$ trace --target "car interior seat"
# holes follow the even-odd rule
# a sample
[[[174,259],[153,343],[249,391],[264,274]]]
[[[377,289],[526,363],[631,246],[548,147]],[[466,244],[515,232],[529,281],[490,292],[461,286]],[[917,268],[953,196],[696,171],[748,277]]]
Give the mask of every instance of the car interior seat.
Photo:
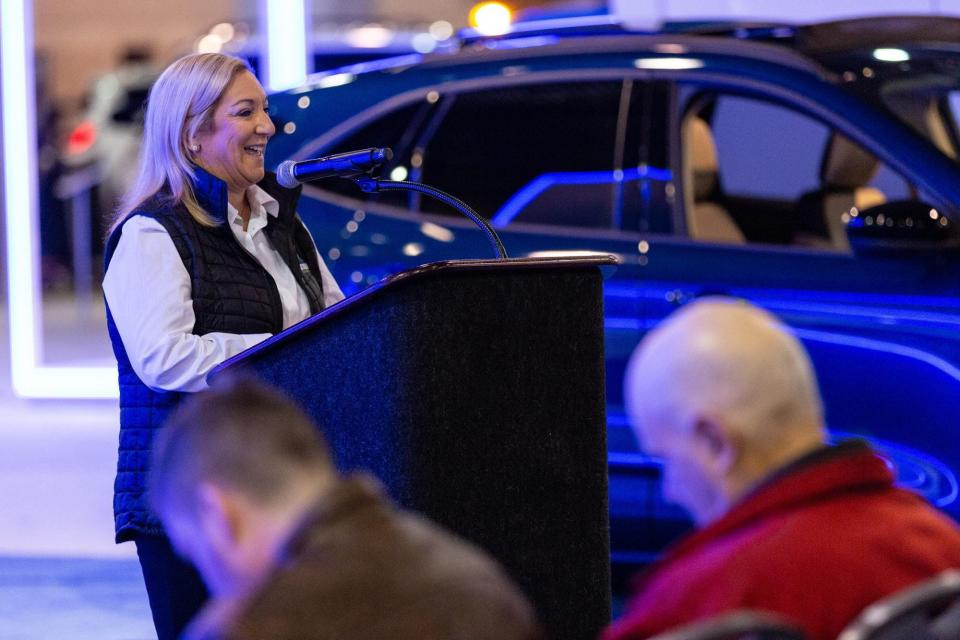
[[[831,248],[849,253],[850,247],[846,232],[846,218],[852,208],[861,210],[884,203],[887,199],[879,189],[867,185],[877,172],[880,163],[877,158],[844,136],[834,132],[825,150],[820,170],[821,189],[803,195],[798,203],[800,227],[795,238],[795,244]]]
[[[719,188],[719,174],[717,150],[709,124],[698,115],[691,115],[686,120],[683,130],[683,162],[688,234],[693,239],[713,242],[738,244],[746,242],[744,235],[728,211],[716,199]]]

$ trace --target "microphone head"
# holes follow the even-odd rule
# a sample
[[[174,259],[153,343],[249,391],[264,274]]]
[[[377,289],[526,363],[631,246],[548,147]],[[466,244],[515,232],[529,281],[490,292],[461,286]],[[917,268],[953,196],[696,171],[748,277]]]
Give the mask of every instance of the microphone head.
[[[294,168],[297,162],[290,160],[282,162],[276,169],[277,182],[284,187],[290,189],[294,188],[300,184],[294,173]]]

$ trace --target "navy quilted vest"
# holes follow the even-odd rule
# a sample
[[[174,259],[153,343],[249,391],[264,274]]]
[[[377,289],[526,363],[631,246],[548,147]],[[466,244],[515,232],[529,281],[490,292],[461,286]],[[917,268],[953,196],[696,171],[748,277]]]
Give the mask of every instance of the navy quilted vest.
[[[151,199],[130,215],[144,215],[156,219],[168,231],[191,279],[191,296],[196,319],[193,333],[199,335],[214,332],[243,334],[280,332],[283,328],[281,299],[273,278],[236,240],[227,223],[227,192],[226,183],[198,168],[194,191],[202,207],[221,223],[216,227],[207,227],[196,223],[183,205],[167,206],[161,196]],[[145,493],[145,483],[152,441],[157,430],[185,393],[152,390],[144,384],[134,372],[108,307],[108,329],[118,365],[120,392],[120,444],[114,499],[116,542],[132,539],[137,534],[164,535],[160,523],[150,512]],[[279,216],[269,219],[265,232],[307,295],[313,314],[323,309],[319,266],[313,241],[294,212],[300,190],[287,190],[277,186],[274,175],[268,173],[259,186],[279,201]],[[118,225],[109,238],[105,250],[105,264],[109,264],[120,237],[122,225]]]

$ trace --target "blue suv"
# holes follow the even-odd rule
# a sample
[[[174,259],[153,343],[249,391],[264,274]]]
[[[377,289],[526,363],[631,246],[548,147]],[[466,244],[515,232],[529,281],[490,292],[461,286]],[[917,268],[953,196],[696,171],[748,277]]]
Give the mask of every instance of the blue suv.
[[[511,256],[577,252],[614,253],[623,261],[605,286],[608,409],[614,561],[644,562],[687,525],[683,513],[659,500],[657,462],[638,450],[623,413],[622,378],[625,362],[642,335],[670,312],[698,295],[723,294],[745,298],[781,316],[803,340],[815,363],[832,433],[867,437],[890,458],[903,485],[914,487],[952,515],[960,515],[955,469],[960,467],[960,275],[955,227],[960,220],[957,110],[960,106],[960,20],[922,18],[842,22],[812,26],[685,24],[654,34],[628,33],[610,24],[531,26],[500,38],[468,40],[456,51],[390,59],[312,76],[303,87],[270,97],[278,132],[269,147],[268,163],[314,157],[369,147],[392,147],[394,156],[381,175],[419,181],[444,189],[471,204],[498,229]],[[471,223],[435,202],[407,193],[365,194],[347,180],[329,180],[306,186],[300,212],[346,293],[364,288],[386,275],[433,260],[491,256],[487,240]]]

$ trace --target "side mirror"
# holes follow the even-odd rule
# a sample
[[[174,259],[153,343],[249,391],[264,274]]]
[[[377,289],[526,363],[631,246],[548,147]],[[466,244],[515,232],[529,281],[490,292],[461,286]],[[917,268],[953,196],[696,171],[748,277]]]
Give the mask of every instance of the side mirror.
[[[952,251],[960,248],[960,241],[955,230],[957,225],[935,208],[918,200],[901,200],[889,202],[862,210],[851,209],[845,217],[847,235],[854,253],[933,252]]]

